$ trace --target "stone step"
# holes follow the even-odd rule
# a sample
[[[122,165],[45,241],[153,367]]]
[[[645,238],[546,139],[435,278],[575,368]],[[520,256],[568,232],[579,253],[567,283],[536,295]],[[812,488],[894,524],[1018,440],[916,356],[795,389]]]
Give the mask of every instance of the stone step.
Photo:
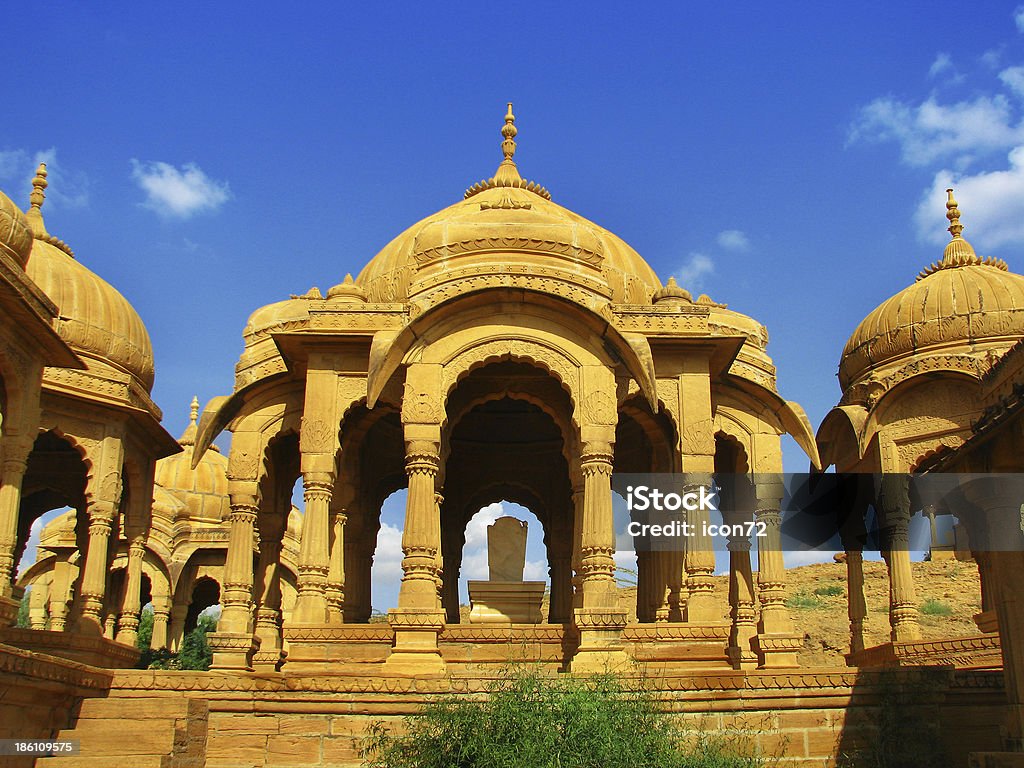
[[[87,698],[82,701],[78,714],[79,719],[127,718],[133,720],[182,718],[201,715],[206,702],[176,696],[174,697],[127,697]]]
[[[116,761],[110,756],[88,756],[79,754],[57,757],[47,757],[37,758],[35,764],[37,768],[116,768],[120,766],[135,768],[171,768],[171,757],[155,755],[139,755],[133,756],[128,760]]]

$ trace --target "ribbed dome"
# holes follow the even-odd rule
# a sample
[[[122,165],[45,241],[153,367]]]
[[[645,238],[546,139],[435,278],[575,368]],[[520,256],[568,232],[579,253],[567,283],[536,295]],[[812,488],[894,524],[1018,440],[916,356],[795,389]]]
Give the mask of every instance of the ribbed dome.
[[[959,212],[950,190],[949,215],[953,239],[946,247],[942,261],[923,271],[915,283],[881,304],[861,322],[845,346],[839,370],[840,385],[845,389],[874,369],[905,356],[930,351],[939,354],[968,351],[977,344],[1012,346],[1024,333],[1024,276],[1009,272],[1003,261],[979,258],[969,243],[960,236]]]
[[[197,429],[198,401],[194,398],[191,405],[191,416],[189,424],[179,441],[184,451],[161,459],[156,464],[155,483],[187,506],[189,519],[219,522],[227,517],[229,509],[227,471],[228,461],[213,445],[200,459],[195,469],[191,467]]]
[[[8,253],[24,268],[32,245],[32,234],[25,216],[15,203],[2,192],[0,192],[0,248]]]
[[[510,107],[503,130],[505,158],[494,177],[473,186],[466,192],[465,199],[413,225],[385,246],[361,272],[356,281],[365,291],[369,302],[402,302],[408,300],[414,275],[427,264],[443,269],[463,269],[475,276],[486,275],[489,265],[502,274],[522,259],[537,266],[540,257],[555,276],[556,270],[584,275],[592,271],[597,282],[606,285],[614,302],[649,304],[652,293],[662,287],[654,271],[635,250],[611,232],[550,200],[550,194],[537,184],[521,179],[513,161],[515,129]]]
[[[150,392],[154,376],[154,358],[149,336],[141,319],[133,307],[115,288],[77,261],[66,244],[47,233],[41,214],[42,190],[45,186],[45,166],[41,165],[33,184],[32,205],[26,215],[34,237],[25,271],[59,309],[56,328],[60,336],[87,361],[96,360],[133,375]]]

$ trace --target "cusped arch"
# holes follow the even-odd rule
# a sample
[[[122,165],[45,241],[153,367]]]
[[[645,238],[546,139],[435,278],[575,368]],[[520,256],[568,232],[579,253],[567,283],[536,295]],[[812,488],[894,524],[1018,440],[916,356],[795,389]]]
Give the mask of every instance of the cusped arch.
[[[592,310],[544,293],[527,289],[512,289],[491,287],[458,296],[432,307],[415,318],[402,330],[377,333],[371,348],[367,395],[367,404],[372,407],[388,382],[399,368],[431,346],[431,342],[453,336],[455,331],[493,320],[495,303],[514,301],[517,308],[516,324],[507,326],[502,336],[491,335],[477,342],[519,339],[537,341],[529,332],[531,323],[544,323],[565,333],[566,343],[573,335],[579,339],[600,339],[600,349],[588,348],[587,342],[578,342],[594,359],[593,364],[611,366],[620,361],[653,407],[656,400],[652,361],[646,340],[628,339],[606,319]],[[543,353],[537,363],[560,363]]]

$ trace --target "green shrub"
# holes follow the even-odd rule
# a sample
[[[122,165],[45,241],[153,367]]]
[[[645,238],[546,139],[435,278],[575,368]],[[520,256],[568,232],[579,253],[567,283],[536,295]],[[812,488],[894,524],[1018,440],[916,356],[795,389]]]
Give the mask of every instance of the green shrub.
[[[814,591],[814,595],[821,596],[832,597],[842,595],[844,591],[843,587],[839,585],[831,585],[829,586],[816,588]]]
[[[20,601],[15,626],[19,628],[30,628],[29,599],[30,601],[30,592],[27,588],[23,594]]]
[[[140,618],[139,640],[138,645],[143,651],[138,667],[143,669],[174,670],[192,670],[207,671],[212,661],[212,652],[206,638],[207,634],[216,630],[217,620],[210,615],[200,615],[196,627],[186,635],[177,653],[172,653],[166,648],[154,649],[150,648],[152,632],[152,612],[149,612],[147,635],[143,646],[143,631],[146,626],[145,619],[145,610]]]
[[[786,603],[787,606],[794,609],[819,609],[825,607],[825,602],[815,595],[808,595],[804,593],[797,593],[787,598]]]
[[[921,614],[932,616],[950,616],[953,612],[952,607],[941,601],[934,599],[927,599],[920,607]]]
[[[720,734],[699,731],[687,745],[684,732],[678,729],[674,717],[661,712],[654,697],[641,689],[630,688],[611,675],[583,679],[564,676],[553,678],[534,672],[510,673],[494,685],[486,698],[466,698],[451,694],[428,703],[419,714],[405,719],[405,732],[393,734],[377,722],[364,746],[364,755],[370,768],[756,768],[764,761],[743,751]]]

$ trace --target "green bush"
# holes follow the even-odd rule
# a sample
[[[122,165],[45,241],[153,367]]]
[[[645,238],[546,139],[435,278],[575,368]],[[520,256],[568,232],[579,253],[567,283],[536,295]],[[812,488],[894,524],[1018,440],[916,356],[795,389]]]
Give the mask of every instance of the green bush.
[[[512,672],[496,683],[484,700],[451,695],[429,702],[419,714],[405,719],[405,732],[393,734],[377,722],[363,748],[369,768],[640,768],[755,768],[764,764],[761,758],[751,755],[719,733],[696,732],[688,742],[672,716],[661,712],[654,696],[640,689],[630,688],[612,675],[583,679],[564,676],[553,678],[534,672]]]
[[[923,602],[920,608],[922,614],[933,616],[950,616],[953,612],[952,607],[941,601],[934,599],[929,599]]]
[[[138,647],[144,651],[138,665],[141,669],[182,670],[192,670],[207,671],[212,661],[212,652],[206,638],[207,634],[216,630],[217,620],[210,615],[200,615],[196,627],[186,635],[177,653],[172,653],[165,648],[155,649],[150,648],[152,633],[152,612],[145,611],[140,617]]]
[[[786,603],[787,606],[794,609],[819,609],[825,607],[825,602],[815,595],[808,595],[804,593],[797,593],[787,598]]]
[[[813,595],[831,597],[842,595],[844,591],[843,587],[839,585],[831,585],[829,586],[816,588]]]
[[[30,628],[29,608],[30,592],[27,588],[21,598],[15,626],[19,628]]]

